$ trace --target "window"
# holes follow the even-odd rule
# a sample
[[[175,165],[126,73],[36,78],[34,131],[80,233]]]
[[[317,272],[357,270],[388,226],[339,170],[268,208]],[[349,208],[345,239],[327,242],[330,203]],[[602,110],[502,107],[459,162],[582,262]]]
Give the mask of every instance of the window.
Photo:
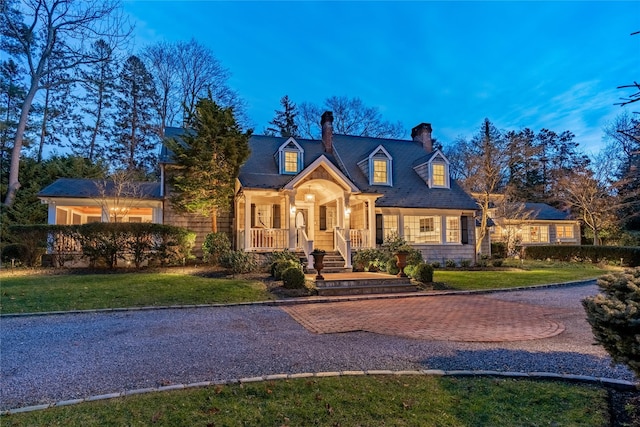
[[[304,163],[304,151],[300,145],[296,142],[294,138],[289,138],[286,142],[281,145],[278,150],[276,159],[279,166],[279,173],[284,174],[296,174],[301,171]]]
[[[256,205],[256,211],[255,226],[259,228],[272,228],[272,205]]]
[[[549,242],[548,226],[531,226],[527,229],[525,228],[522,238],[523,242],[528,243],[544,243]]]
[[[445,164],[441,163],[432,163],[432,185],[439,187],[445,187],[446,185]]]
[[[435,216],[404,216],[404,225],[403,236],[406,241],[410,243],[441,243],[442,239],[441,234],[441,217]]]
[[[557,240],[558,239],[573,239],[574,237],[574,229],[573,225],[556,225]]]
[[[296,151],[284,151],[284,173],[298,173],[298,157],[299,153]]]
[[[434,221],[434,217],[429,217],[431,218],[420,218],[419,221],[420,231],[421,233],[432,232],[435,230]]]
[[[389,240],[394,238],[398,236],[398,215],[384,215],[383,220],[384,240]]]
[[[446,243],[460,243],[460,217],[446,217]]]
[[[384,184],[388,182],[387,160],[378,159],[374,159],[373,164],[373,183],[380,184]]]

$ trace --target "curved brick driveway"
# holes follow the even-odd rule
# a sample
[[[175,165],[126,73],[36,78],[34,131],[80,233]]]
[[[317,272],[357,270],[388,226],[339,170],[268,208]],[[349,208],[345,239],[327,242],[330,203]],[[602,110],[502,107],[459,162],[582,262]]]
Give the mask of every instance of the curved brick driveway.
[[[362,331],[420,339],[475,342],[497,342],[531,340],[551,337],[562,333],[565,328],[562,323],[553,319],[553,314],[562,314],[563,310],[501,300],[479,295],[448,295],[450,296],[422,297],[336,302],[320,304],[307,304],[283,307],[285,311],[308,330],[321,334]]]

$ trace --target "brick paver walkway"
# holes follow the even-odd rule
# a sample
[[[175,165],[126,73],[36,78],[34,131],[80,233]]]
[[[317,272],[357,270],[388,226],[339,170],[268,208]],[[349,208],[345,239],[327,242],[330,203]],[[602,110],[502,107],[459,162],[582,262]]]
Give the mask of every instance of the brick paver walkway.
[[[315,333],[324,334],[357,331],[365,331],[388,335],[396,335],[417,339],[480,342],[520,341],[545,338],[557,335],[564,331],[564,325],[558,321],[552,320],[549,316],[562,313],[560,310],[499,300],[477,295],[454,295],[450,296],[422,297],[336,302],[317,304],[305,304],[283,307],[286,312],[307,329]]]

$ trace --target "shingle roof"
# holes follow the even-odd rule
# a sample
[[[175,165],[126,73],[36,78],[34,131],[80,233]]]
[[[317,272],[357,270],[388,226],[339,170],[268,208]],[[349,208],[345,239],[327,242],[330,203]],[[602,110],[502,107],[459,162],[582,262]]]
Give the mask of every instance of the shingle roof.
[[[323,154],[365,193],[376,193],[384,195],[375,202],[377,207],[403,207],[449,209],[477,209],[476,202],[452,179],[450,189],[429,188],[425,182],[413,169],[414,162],[418,159],[424,162],[430,158],[431,153],[425,153],[421,144],[412,141],[353,136],[333,134],[334,155],[326,153],[320,140],[295,139],[304,150],[304,164],[305,168]],[[245,188],[281,188],[295,176],[279,174],[277,159],[274,155],[278,148],[289,138],[253,135],[250,140],[251,155],[240,171],[239,180]],[[392,168],[393,186],[371,186],[368,179],[356,164],[362,160],[367,158],[378,145],[383,146],[391,156],[393,160]]]
[[[84,198],[112,197],[118,195],[113,181],[106,181],[94,179],[85,179],[61,178],[43,189],[38,193],[38,197],[61,197]],[[142,199],[162,199],[161,195],[159,182],[134,182],[132,188],[136,188],[133,191],[135,197]]]
[[[527,211],[532,211],[533,213],[531,219],[538,220],[568,220],[572,219],[569,213],[564,212],[544,203],[525,203],[525,207]]]

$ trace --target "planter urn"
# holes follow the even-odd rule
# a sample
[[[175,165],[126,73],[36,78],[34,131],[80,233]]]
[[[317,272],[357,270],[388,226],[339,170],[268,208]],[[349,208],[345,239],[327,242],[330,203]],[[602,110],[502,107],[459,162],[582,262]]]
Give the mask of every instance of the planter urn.
[[[397,275],[397,277],[407,277],[407,276],[404,272],[404,268],[406,267],[407,263],[407,259],[408,253],[406,252],[397,252],[395,255],[397,259],[396,266],[398,267],[399,271]]]
[[[317,280],[324,280],[324,278],[321,273],[321,271],[324,267],[324,263],[323,263],[325,255],[325,253],[316,253],[312,252],[311,255],[313,256],[314,260],[314,269],[316,269],[317,273],[316,277],[314,278]]]

